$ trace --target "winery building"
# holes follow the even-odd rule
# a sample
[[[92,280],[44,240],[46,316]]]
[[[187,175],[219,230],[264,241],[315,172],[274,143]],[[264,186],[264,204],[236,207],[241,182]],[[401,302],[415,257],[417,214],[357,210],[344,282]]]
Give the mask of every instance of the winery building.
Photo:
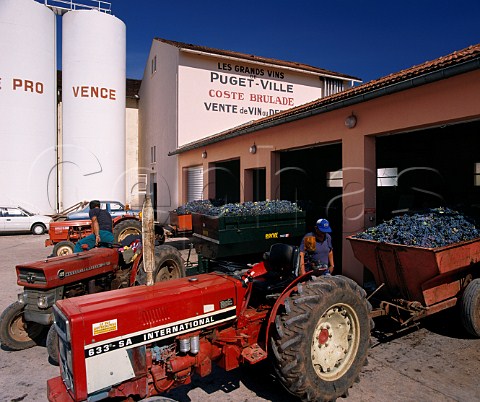
[[[224,130],[205,138],[171,147],[170,155],[178,156],[178,198],[180,203],[189,201],[191,171],[201,172],[203,198],[243,201],[269,199],[285,199],[299,203],[307,213],[307,222],[310,228],[318,217],[328,218],[332,224],[336,266],[342,266],[342,272],[362,283],[362,268],[352,253],[346,237],[402,212],[418,210],[426,207],[451,206],[475,216],[480,216],[480,45],[475,45],[440,58],[276,114],[264,117],[248,124]]]
[[[167,213],[180,204],[178,182],[183,170],[178,170],[177,156],[168,156],[168,151],[182,147],[233,127],[247,125],[251,122],[350,88],[356,83],[361,82],[358,78],[298,63],[276,60],[263,57],[155,38],[152,43],[139,94],[139,164],[140,174],[145,176],[156,213],[156,219],[162,222],[169,218]],[[188,168],[189,183],[185,191],[186,200],[202,199],[204,184],[202,165],[197,164]],[[236,196],[230,201],[238,201],[240,196]]]

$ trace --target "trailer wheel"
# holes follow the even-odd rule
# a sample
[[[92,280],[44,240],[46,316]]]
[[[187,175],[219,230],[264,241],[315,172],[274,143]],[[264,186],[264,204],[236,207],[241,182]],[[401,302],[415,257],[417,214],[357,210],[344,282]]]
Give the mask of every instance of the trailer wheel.
[[[163,245],[155,248],[155,268],[153,274],[154,283],[185,277],[186,275],[186,269],[180,252],[174,247],[167,245]],[[136,283],[140,285],[146,284],[146,273],[143,266],[143,260],[139,266],[136,279]]]
[[[21,350],[36,346],[39,339],[44,334],[46,327],[40,324],[31,322],[26,322],[24,319],[23,312],[25,305],[17,301],[6,308],[0,317],[0,341],[2,345],[14,350]]]
[[[54,245],[53,252],[53,256],[60,256],[73,254],[74,248],[75,246],[73,242],[67,241],[60,241],[60,242]]]
[[[468,332],[476,337],[480,337],[480,277],[470,282],[463,293],[461,305],[461,311],[462,321],[463,325]]]
[[[114,241],[116,243],[120,243],[129,235],[142,235],[142,224],[140,221],[133,219],[126,219],[116,224],[113,229]]]
[[[285,310],[276,324],[276,334],[271,343],[274,366],[280,380],[287,391],[303,400],[312,401],[332,401],[348,395],[348,390],[358,378],[362,367],[366,364],[370,341],[370,326],[365,292],[353,280],[340,276],[316,278],[299,286],[299,293],[291,296],[289,300],[290,308]]]
[[[58,334],[56,330],[55,325],[51,325],[47,334],[46,343],[48,355],[51,363],[57,366],[59,365],[59,355]]]

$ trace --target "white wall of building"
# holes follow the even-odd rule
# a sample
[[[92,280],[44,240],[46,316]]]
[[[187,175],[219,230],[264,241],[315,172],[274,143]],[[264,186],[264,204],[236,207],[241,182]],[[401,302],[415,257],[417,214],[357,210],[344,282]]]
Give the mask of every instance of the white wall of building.
[[[127,100],[126,117],[125,163],[125,173],[126,187],[125,202],[131,206],[137,207],[141,207],[143,200],[138,192],[139,155],[138,146],[138,107],[136,106],[137,100],[130,100],[134,104],[130,106]]]
[[[177,48],[163,44],[158,41],[154,40],[148,58],[139,94],[140,98],[139,105],[139,130],[140,134],[139,149],[141,153],[139,171],[147,175],[150,190],[155,182],[157,189],[157,220],[162,222],[168,219],[168,212],[178,206],[178,187],[177,156],[167,156],[169,152],[177,147],[177,77],[179,56]],[[153,152],[155,161],[151,160]],[[154,67],[156,63],[156,72]]]
[[[299,73],[293,70],[259,63],[251,63],[228,59],[220,56],[214,57],[201,56],[186,52],[181,52],[178,79],[178,114],[179,118],[178,135],[179,146],[181,146],[219,132],[308,102],[322,97],[322,83],[317,74]]]

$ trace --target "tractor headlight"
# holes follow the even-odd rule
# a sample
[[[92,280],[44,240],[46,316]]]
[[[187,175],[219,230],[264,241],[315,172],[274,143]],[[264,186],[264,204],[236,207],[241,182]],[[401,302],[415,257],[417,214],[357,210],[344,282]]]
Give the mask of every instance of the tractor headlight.
[[[27,304],[28,298],[28,294],[26,292],[22,292],[24,293],[21,293],[17,295],[18,299],[19,302],[23,304]]]
[[[55,294],[50,294],[46,295],[43,295],[38,297],[37,302],[37,306],[41,309],[46,309],[52,306],[55,302]]]

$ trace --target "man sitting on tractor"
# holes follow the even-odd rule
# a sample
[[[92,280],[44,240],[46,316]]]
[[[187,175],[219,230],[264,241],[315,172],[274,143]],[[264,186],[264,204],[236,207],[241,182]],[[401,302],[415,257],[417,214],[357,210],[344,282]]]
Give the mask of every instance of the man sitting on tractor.
[[[112,218],[108,211],[100,208],[100,201],[94,199],[90,204],[89,216],[92,222],[92,227],[93,233],[77,242],[74,249],[74,253],[78,253],[85,249],[82,245],[87,245],[87,250],[99,245],[99,242],[106,243],[112,243],[114,242]]]

